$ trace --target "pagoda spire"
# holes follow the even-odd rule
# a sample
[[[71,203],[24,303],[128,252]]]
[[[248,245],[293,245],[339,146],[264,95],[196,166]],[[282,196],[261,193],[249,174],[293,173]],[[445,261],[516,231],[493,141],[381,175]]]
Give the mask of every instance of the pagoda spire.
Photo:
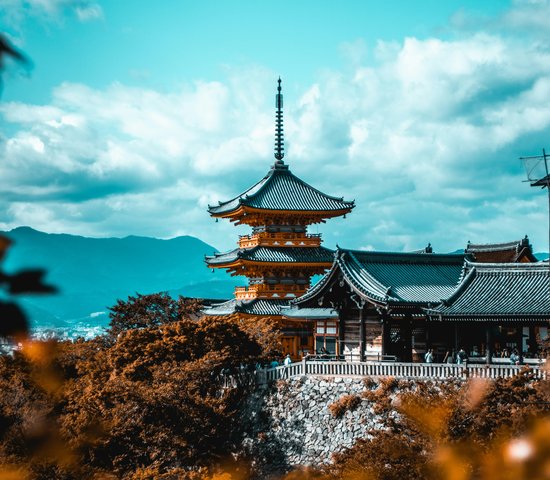
[[[276,118],[275,141],[275,151],[274,155],[276,160],[275,164],[282,164],[284,156],[284,144],[283,121],[283,96],[281,92],[281,79],[279,76],[276,98]]]

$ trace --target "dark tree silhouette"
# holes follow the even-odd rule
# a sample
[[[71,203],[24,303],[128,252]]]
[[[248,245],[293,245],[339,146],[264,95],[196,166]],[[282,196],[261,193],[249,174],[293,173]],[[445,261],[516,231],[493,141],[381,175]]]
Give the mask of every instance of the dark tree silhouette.
[[[31,60],[22,52],[14,47],[7,39],[5,35],[0,33],[0,72],[4,71],[5,65],[5,58],[10,57],[26,67],[27,68],[31,68],[32,64]],[[0,76],[0,95],[3,88],[3,82]]]
[[[0,288],[3,288],[7,293],[11,295],[35,293],[52,293],[56,291],[54,287],[44,284],[43,279],[45,271],[40,269],[24,270],[15,273],[11,275],[7,274],[0,269]],[[0,337],[7,338],[21,338],[28,335],[28,322],[22,310],[15,302],[2,300],[0,303]],[[0,236],[0,261],[2,261],[8,249],[11,245],[11,241],[8,238]]]

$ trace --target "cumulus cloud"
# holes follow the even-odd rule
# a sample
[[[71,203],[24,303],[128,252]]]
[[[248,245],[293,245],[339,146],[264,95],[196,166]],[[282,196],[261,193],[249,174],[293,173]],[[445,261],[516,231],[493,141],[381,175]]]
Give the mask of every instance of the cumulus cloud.
[[[547,218],[544,195],[525,184],[518,156],[537,153],[544,144],[550,123],[550,47],[537,39],[489,30],[463,34],[448,38],[406,38],[402,42],[378,43],[369,57],[361,40],[342,46],[352,65],[345,72],[325,71],[313,85],[303,86],[297,97],[285,96],[286,158],[297,175],[327,193],[356,200],[357,208],[347,219],[335,219],[320,227],[329,246],[406,250],[419,249],[430,241],[437,251],[451,251],[473,242],[508,241],[529,234],[537,250],[546,250]],[[67,82],[55,89],[50,105],[4,104],[0,112],[15,130],[0,145],[3,206],[0,227],[28,224],[47,230],[100,235],[143,234],[164,237],[182,234],[194,234],[221,248],[232,248],[238,231],[226,222],[209,223],[206,205],[231,198],[261,178],[272,163],[274,75],[260,68],[232,72],[222,81],[189,83],[169,93],[117,84],[101,90]],[[510,26],[515,11],[534,7],[521,2],[504,17]]]
[[[58,20],[64,15],[70,13],[74,14],[80,21],[84,22],[99,19],[103,17],[103,11],[100,5],[96,1],[90,0],[0,0],[0,14],[8,23],[17,24],[21,23],[27,17],[32,16],[42,18],[48,20]]]

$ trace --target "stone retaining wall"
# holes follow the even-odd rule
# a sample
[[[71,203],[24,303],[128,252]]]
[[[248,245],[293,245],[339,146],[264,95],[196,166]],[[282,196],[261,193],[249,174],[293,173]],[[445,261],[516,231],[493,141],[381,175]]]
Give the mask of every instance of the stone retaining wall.
[[[276,469],[283,471],[293,466],[313,466],[330,462],[333,454],[353,445],[357,439],[367,436],[369,430],[383,428],[383,417],[373,411],[371,402],[361,397],[362,391],[377,389],[378,383],[373,381],[368,386],[363,378],[321,378],[308,376],[279,381],[253,395],[243,419],[246,425],[247,436],[244,441],[244,449],[260,471],[265,464],[272,473]],[[328,407],[346,395],[361,396],[360,404],[352,411],[348,410],[339,418],[335,418]],[[397,415],[394,411],[388,415]]]

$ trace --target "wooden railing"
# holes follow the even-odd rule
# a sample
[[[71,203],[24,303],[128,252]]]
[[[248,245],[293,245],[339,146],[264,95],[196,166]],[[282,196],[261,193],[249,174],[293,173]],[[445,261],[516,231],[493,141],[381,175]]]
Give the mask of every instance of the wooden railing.
[[[250,248],[258,245],[265,246],[276,246],[283,247],[287,246],[291,247],[304,246],[320,246],[321,242],[321,238],[320,234],[311,234],[287,232],[262,232],[250,235],[241,235],[239,238],[239,248]]]
[[[304,361],[293,363],[287,367],[283,366],[256,371],[257,380],[258,384],[266,384],[276,380],[301,376],[352,377],[391,377],[413,379],[434,379],[457,378],[461,379],[474,378],[506,378],[515,376],[526,367],[519,365],[494,365],[472,364],[466,365],[427,363],[413,363],[359,362],[330,361]],[[530,367],[537,378],[547,378],[547,371],[539,366],[531,366]]]
[[[254,284],[247,287],[235,287],[235,298],[242,300],[258,298],[280,298],[282,299],[287,298],[291,299],[300,296],[305,293],[307,289],[307,285],[284,285],[278,284],[274,285],[270,284]]]

